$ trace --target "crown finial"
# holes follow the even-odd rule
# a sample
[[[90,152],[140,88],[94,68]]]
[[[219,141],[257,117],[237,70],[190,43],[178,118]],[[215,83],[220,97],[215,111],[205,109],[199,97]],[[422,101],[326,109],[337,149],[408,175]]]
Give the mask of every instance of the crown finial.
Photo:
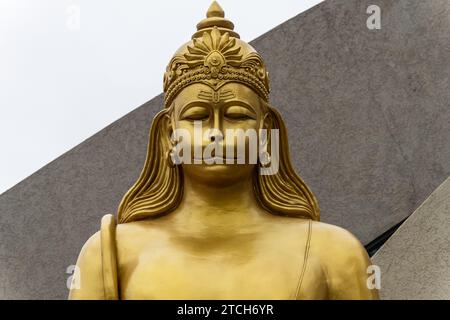
[[[225,14],[223,10],[217,1],[213,1],[208,10],[206,15],[208,18],[215,17],[220,17],[224,18]]]
[[[205,18],[197,24],[197,32],[192,36],[192,40],[180,47],[170,61],[165,73],[163,86],[165,95],[164,100],[165,107],[169,108],[179,92],[193,83],[202,83],[210,86],[213,90],[217,90],[226,83],[230,82],[239,83],[247,86],[267,102],[270,90],[268,74],[263,59],[251,45],[239,39],[239,35],[235,32],[233,23],[226,18],[223,10],[217,2],[213,1],[209,7]]]
[[[211,31],[215,26],[219,30],[221,34],[228,32],[231,37],[239,38],[239,34],[234,31],[234,24],[230,20],[226,19],[224,11],[221,7],[217,2],[218,1],[213,1],[208,10],[206,14],[206,18],[201,21],[197,24],[197,31],[192,37],[193,39],[202,37],[205,31]]]

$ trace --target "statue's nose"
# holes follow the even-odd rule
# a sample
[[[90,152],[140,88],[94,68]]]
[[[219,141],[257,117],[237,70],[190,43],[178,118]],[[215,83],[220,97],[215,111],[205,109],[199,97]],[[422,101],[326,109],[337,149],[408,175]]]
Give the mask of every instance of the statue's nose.
[[[222,127],[221,129],[220,113],[219,110],[215,110],[214,113],[213,118],[213,122],[212,124],[214,131],[221,131]],[[217,135],[216,133],[215,135]]]
[[[218,129],[214,128],[215,129],[210,130],[209,134],[209,138],[210,142],[220,142],[222,137],[222,133]]]

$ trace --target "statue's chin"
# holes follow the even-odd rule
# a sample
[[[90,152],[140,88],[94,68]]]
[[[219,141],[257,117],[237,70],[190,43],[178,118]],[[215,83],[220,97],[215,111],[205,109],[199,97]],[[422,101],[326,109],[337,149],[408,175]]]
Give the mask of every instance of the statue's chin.
[[[199,182],[203,182],[207,184],[209,182],[214,184],[211,185],[225,187],[241,181],[246,177],[250,177],[255,165],[243,164],[216,164],[218,163],[210,164],[204,164],[197,164],[183,165],[184,174],[195,180]]]

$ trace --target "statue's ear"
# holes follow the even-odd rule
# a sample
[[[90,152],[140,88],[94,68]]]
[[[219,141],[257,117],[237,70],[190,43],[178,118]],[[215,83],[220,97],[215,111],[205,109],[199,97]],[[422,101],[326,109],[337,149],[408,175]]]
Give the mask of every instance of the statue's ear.
[[[273,123],[274,118],[271,110],[272,108],[269,103],[262,99],[259,101],[261,101],[263,113],[262,117],[260,121],[260,127],[261,129],[265,129],[270,131],[270,129],[274,128]]]
[[[286,128],[283,120],[281,115],[278,110],[274,107],[268,104],[267,103],[268,107],[268,114],[266,122],[269,127],[270,125],[269,129],[276,129],[280,130],[280,135],[287,136]],[[284,141],[282,142],[286,142],[288,141]]]
[[[264,129],[269,130],[273,128],[273,117],[271,112],[270,109],[263,115],[261,126],[263,130]]]
[[[174,131],[173,120],[171,116],[171,112],[170,109],[166,109],[159,122],[159,123],[155,124],[159,127],[161,138],[164,150],[169,150],[172,146],[172,142],[171,142],[173,135]]]

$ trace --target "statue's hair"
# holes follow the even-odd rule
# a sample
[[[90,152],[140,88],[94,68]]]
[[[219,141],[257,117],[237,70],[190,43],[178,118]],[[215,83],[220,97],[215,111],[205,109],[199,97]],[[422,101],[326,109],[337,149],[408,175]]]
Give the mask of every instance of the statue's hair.
[[[169,139],[169,127],[171,108],[166,108],[158,113],[154,118],[150,130],[149,140],[145,165],[137,181],[124,196],[118,208],[118,219],[120,224],[164,215],[176,209],[180,203],[183,195],[183,171],[180,165],[174,167],[169,165],[167,159],[170,148]],[[271,129],[279,129],[279,169],[277,173],[272,175],[260,175],[257,167],[253,174],[253,180],[254,192],[259,204],[270,214],[313,219],[319,221],[320,215],[317,200],[308,187],[296,173],[291,163],[286,129],[282,117],[275,109],[264,103],[267,110],[271,116]]]
[[[254,176],[254,189],[256,197],[261,206],[272,214],[308,218],[318,221],[320,220],[320,212],[316,198],[312,192],[296,172],[291,163],[286,127],[282,118],[278,111],[274,107],[267,106],[271,116],[271,129],[279,129],[279,168],[277,174],[267,175],[260,175],[257,170]]]

